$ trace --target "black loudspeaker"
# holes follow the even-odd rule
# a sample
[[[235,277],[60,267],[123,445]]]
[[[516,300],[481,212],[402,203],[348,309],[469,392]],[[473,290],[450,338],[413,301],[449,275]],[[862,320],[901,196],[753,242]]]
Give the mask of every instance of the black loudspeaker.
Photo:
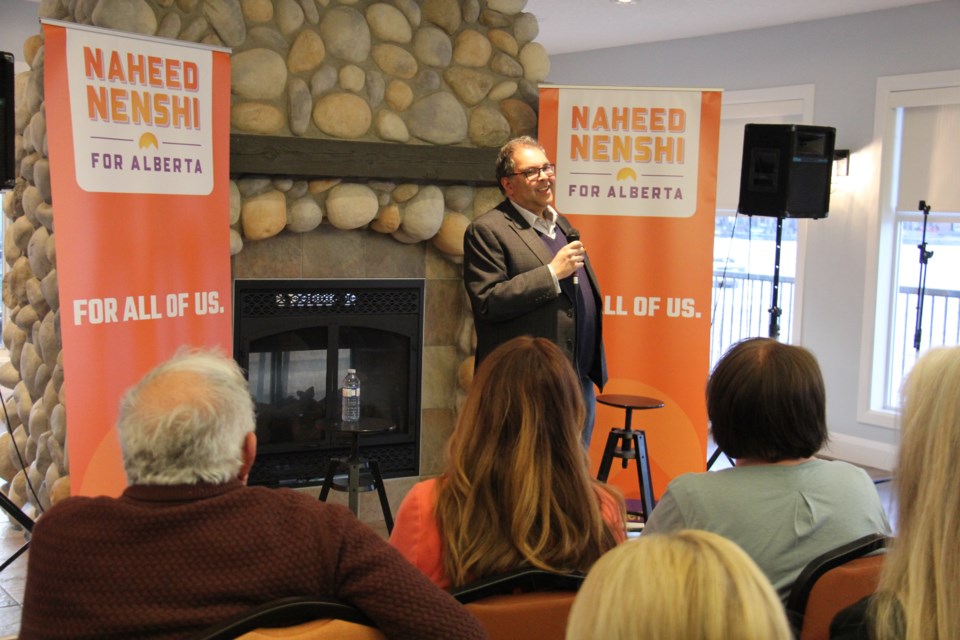
[[[770,124],[748,124],[745,126],[738,212],[750,215],[789,218],[822,218],[828,215],[836,128],[815,126]]]
[[[14,56],[7,52],[0,52],[0,189],[12,188],[15,183],[15,130],[14,107]]]

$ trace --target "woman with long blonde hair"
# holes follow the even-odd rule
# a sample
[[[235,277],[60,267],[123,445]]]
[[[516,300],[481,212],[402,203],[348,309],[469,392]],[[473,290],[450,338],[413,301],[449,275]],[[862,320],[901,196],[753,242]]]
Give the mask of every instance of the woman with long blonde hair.
[[[899,456],[894,478],[897,499],[898,527],[882,569],[877,594],[839,613],[831,628],[831,638],[869,638],[875,640],[943,640],[960,638],[960,473],[955,469],[960,456],[960,347],[933,349],[920,358],[909,375],[903,389]]]
[[[662,640],[790,640],[792,636],[783,608],[770,582],[748,555],[732,542],[716,534],[699,530],[680,530],[672,533],[645,535],[619,546],[600,559],[589,572],[572,606],[567,628],[566,640],[627,640],[651,638]]]
[[[587,570],[594,561],[625,538],[623,501],[616,492],[590,477],[586,454],[579,440],[585,410],[575,373],[560,349],[549,340],[524,336],[512,339],[488,354],[479,368],[448,444],[444,469],[440,477],[416,484],[401,504],[390,542],[437,584],[445,589],[526,566],[559,572]]]

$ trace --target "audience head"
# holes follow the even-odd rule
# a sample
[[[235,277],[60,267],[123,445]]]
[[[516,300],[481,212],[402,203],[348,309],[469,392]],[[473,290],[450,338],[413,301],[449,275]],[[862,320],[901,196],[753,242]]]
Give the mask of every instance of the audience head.
[[[522,336],[500,345],[485,358],[478,369],[448,444],[446,466],[438,493],[437,515],[444,540],[444,565],[454,586],[527,565],[560,571],[584,569],[617,541],[600,516],[596,483],[589,474],[586,454],[579,440],[585,412],[578,381],[569,361],[555,344],[547,339]]]
[[[788,640],[792,638],[782,605],[769,581],[747,554],[731,541],[707,531],[682,530],[668,534],[647,534],[618,546],[601,557],[589,572],[575,599],[567,627],[567,640],[656,638],[662,640],[723,640],[734,637],[746,640]]]
[[[569,361],[557,346],[548,339],[520,336],[500,345],[485,358],[478,369],[459,417],[458,426],[449,443],[451,458],[488,458],[491,463],[505,455],[512,455],[532,460],[535,455],[567,466],[580,464],[584,458],[582,447],[574,446],[579,440],[585,411],[577,377]]]
[[[162,485],[206,483],[223,483],[245,475],[252,461],[255,421],[253,403],[242,371],[233,360],[217,353],[198,351],[182,351],[153,369],[123,396],[119,411],[118,428],[124,466],[129,483]],[[251,447],[245,459],[245,446]]]
[[[768,462],[807,458],[819,451],[827,440],[824,382],[817,360],[808,350],[766,338],[752,338],[740,342],[731,347],[717,364],[707,384],[707,407],[714,440],[723,452],[733,458],[745,458]]]
[[[910,373],[902,391],[899,457],[895,474],[898,516],[897,534],[882,571],[876,604],[876,638],[941,639],[960,637],[960,520],[960,476],[955,469],[960,456],[960,347],[931,349],[921,357]]]

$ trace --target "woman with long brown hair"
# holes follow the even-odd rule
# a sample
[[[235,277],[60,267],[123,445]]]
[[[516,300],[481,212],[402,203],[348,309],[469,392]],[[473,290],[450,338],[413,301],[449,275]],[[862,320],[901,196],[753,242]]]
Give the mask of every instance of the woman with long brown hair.
[[[584,409],[577,379],[568,360],[554,343],[542,338],[518,337],[496,348],[480,365],[448,445],[444,472],[437,478],[416,484],[400,506],[390,542],[439,586],[446,588],[527,566],[560,572],[588,569],[603,553],[625,539],[623,501],[616,492],[590,477],[586,454],[580,442]]]

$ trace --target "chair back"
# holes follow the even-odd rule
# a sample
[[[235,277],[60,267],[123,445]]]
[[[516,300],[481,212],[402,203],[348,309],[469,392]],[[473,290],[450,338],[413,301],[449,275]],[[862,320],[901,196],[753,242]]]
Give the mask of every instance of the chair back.
[[[787,613],[791,623],[799,632],[799,640],[828,640],[830,623],[839,611],[874,593],[877,587],[881,567],[885,557],[883,551],[888,541],[887,537],[881,534],[871,534],[841,546],[822,555],[810,562],[801,573],[790,592],[787,604]]]
[[[352,606],[333,598],[287,597],[266,603],[239,614],[223,622],[213,625],[191,639],[194,640],[266,640],[272,638],[283,638],[289,640],[314,640],[329,639],[358,640],[382,640],[386,638],[361,611]]]
[[[329,619],[322,619],[290,627],[276,628],[262,628],[251,631],[237,637],[237,640],[387,640],[387,636],[375,628],[343,620]]]
[[[505,574],[477,581],[451,591],[452,595],[477,617],[488,633],[491,640],[528,640],[533,637],[542,640],[564,640],[569,612],[577,592],[585,577],[583,572],[560,574],[532,568],[522,568]]]

